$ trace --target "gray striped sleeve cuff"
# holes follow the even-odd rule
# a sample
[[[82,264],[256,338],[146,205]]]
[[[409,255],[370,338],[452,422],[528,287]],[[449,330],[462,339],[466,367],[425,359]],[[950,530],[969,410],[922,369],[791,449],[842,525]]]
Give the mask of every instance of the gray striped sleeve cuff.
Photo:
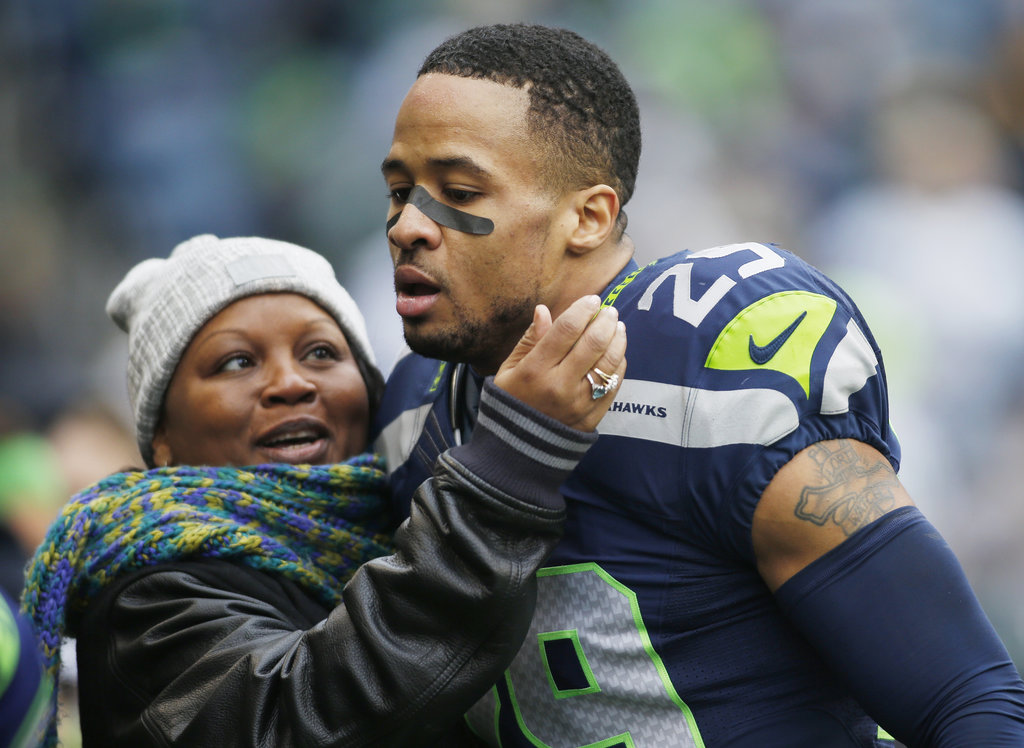
[[[557,489],[576,466],[587,450],[598,438],[597,432],[582,432],[567,426],[523,403],[493,384],[493,378],[488,378],[484,384],[477,421],[470,443],[451,450],[451,455],[480,479],[511,496],[547,508],[561,508],[564,503]]]

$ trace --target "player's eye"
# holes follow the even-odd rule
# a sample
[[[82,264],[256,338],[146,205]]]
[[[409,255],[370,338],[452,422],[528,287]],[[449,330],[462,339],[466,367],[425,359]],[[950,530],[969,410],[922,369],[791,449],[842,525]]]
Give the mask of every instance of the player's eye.
[[[444,192],[446,198],[452,203],[461,204],[469,203],[479,195],[479,193],[469,190],[454,188],[446,188]]]
[[[317,344],[310,349],[304,358],[321,361],[332,361],[340,358],[337,351],[334,347],[327,344]]]
[[[399,204],[404,204],[408,199],[411,188],[409,187],[392,188],[388,193],[388,198],[392,201]]]

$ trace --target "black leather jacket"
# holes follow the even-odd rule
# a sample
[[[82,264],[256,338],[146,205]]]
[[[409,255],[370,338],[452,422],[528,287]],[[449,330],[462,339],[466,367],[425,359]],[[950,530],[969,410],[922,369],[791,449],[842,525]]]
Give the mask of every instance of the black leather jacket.
[[[288,580],[222,560],[194,560],[147,569],[115,582],[94,600],[72,627],[77,637],[81,723],[86,748],[146,747],[417,746],[435,743],[495,681],[517,652],[530,622],[536,590],[534,573],[559,539],[565,508],[557,489],[566,474],[547,457],[555,440],[563,449],[568,438],[581,456],[595,437],[556,424],[489,385],[484,396],[511,408],[508,418],[519,417],[515,440],[500,421],[478,425],[471,444],[447,451],[437,462],[433,479],[418,490],[410,519],[398,530],[396,554],[364,564],[344,590],[344,603],[329,611]],[[530,418],[529,430],[522,430],[522,417]]]

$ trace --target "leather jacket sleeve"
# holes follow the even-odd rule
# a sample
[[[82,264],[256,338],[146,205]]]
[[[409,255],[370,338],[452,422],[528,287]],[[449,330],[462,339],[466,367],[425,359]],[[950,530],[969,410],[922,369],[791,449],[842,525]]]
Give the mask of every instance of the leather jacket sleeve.
[[[327,612],[286,580],[222,560],[200,560],[147,569],[112,585],[87,609],[77,629],[82,732],[86,746],[262,746],[417,746],[433,743],[494,682],[515,655],[529,626],[536,590],[535,573],[559,538],[566,508],[557,488],[597,435],[573,431],[532,410],[488,383],[483,396],[492,416],[478,425],[471,444],[446,451],[414,498],[411,518],[398,530],[395,554],[366,563],[345,587],[343,604]]]

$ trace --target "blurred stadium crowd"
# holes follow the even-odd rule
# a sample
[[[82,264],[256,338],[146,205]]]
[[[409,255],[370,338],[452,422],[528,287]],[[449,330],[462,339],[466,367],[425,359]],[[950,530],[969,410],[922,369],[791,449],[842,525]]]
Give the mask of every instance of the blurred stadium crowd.
[[[1017,472],[1024,448],[1024,0],[373,0],[5,0],[0,11],[0,542],[15,571],[69,493],[116,469],[140,462],[127,428],[122,343],[102,309],[107,295],[129,266],[196,233],[269,236],[309,246],[329,257],[364,309],[385,371],[401,346],[383,230],[386,194],[379,172],[395,111],[425,53],[446,35],[478,23],[522,19],[567,26],[600,43],[618,60],[640,95],[645,141],[636,195],[626,209],[641,262],[672,251],[748,240],[779,242],[823,268],[851,291],[882,344],[892,397],[892,421],[904,444],[903,477],[916,500],[950,541],[1020,668],[1024,668],[1024,483]]]

